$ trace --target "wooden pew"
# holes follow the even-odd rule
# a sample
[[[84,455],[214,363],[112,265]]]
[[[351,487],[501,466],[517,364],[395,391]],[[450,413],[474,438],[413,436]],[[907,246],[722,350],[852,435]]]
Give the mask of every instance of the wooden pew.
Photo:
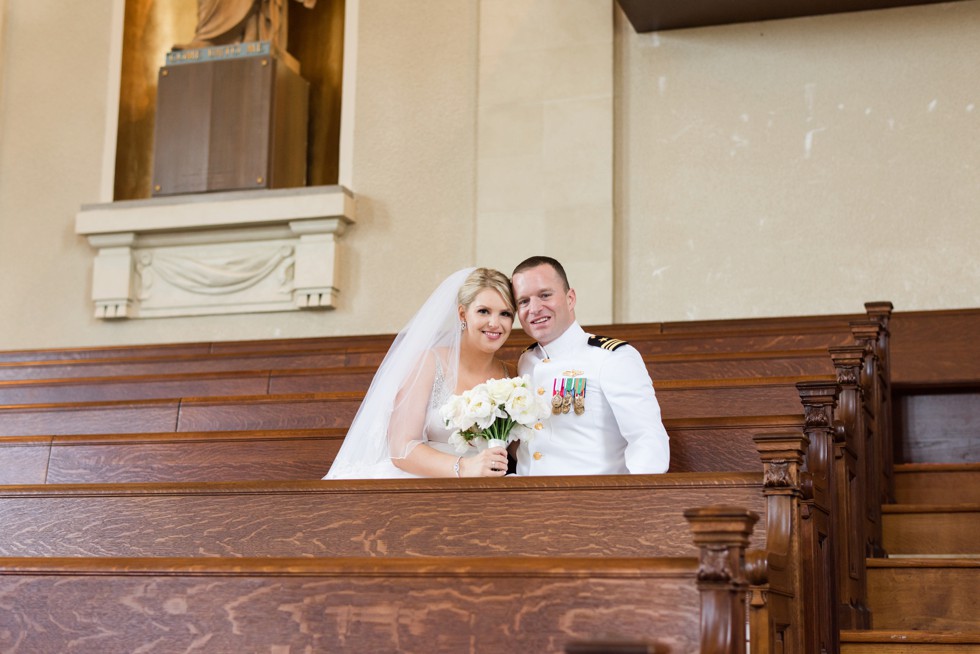
[[[326,429],[218,431],[179,433],[152,433],[0,437],[0,485],[24,484],[146,483],[150,482],[263,481],[316,480],[325,475],[346,434],[343,428]],[[753,435],[768,433],[802,432],[803,415],[736,416],[664,420],[671,439],[671,472],[762,471],[762,463],[753,445]]]
[[[256,353],[272,353],[321,351],[386,350],[394,336],[390,334],[372,334],[368,335],[234,341],[58,348],[0,351],[0,363],[14,363],[56,361],[82,361],[90,359],[113,359],[121,361],[130,358],[164,357]],[[868,319],[869,314],[851,314],[672,322],[596,325],[586,326],[586,331],[626,339],[654,335],[669,335],[677,333],[709,333],[754,332],[761,334],[825,333],[829,331],[845,329],[850,322]],[[526,347],[530,339],[517,329],[512,337],[514,349]],[[872,308],[881,303],[871,303]]]
[[[209,651],[560,651],[567,643],[598,634],[649,644],[660,652],[745,653],[745,552],[755,516],[743,510],[716,508],[688,512],[699,558],[633,558],[459,557],[288,559],[70,559],[0,558],[0,598],[16,598],[6,609],[0,644],[5,650],[65,651],[78,642],[101,651],[132,651],[166,642],[170,650],[189,650],[206,646]]]
[[[177,357],[186,356],[259,354],[263,355],[292,352],[345,352],[349,350],[367,348],[387,350],[394,336],[390,334],[371,335],[339,336],[235,341],[107,346],[0,351],[0,363],[62,362],[94,360],[117,360]]]
[[[835,484],[832,466],[834,461],[833,417],[837,388],[833,377],[797,383],[795,378],[783,378],[753,380],[710,380],[697,384],[687,382],[662,385],[659,394],[664,412],[697,417],[712,416],[719,411],[751,415],[764,412],[767,408],[784,413],[793,411],[799,404],[790,400],[789,389],[802,394],[808,431],[812,426],[821,436],[811,436],[808,457],[814,480],[810,511],[817,517],[811,521],[815,542],[823,540],[833,548],[834,567],[827,571],[831,576],[838,576],[837,585],[828,590],[831,601],[836,602],[837,588],[845,588],[839,613],[847,618],[847,624],[860,624],[865,619],[863,557],[855,554],[863,544],[863,537],[853,539],[850,529],[832,528],[829,520],[844,520],[844,514],[836,510],[837,495],[846,492],[846,486]],[[71,408],[64,406],[9,407],[0,412],[0,429],[9,434],[11,429],[43,429],[43,433],[57,433],[64,428],[78,434],[97,427],[101,431],[114,424],[120,425],[116,431],[126,431],[123,426],[141,418],[135,411],[142,409],[153,426],[149,431],[196,431],[250,429],[284,429],[338,427],[348,424],[359,403],[359,395],[338,393],[228,398],[187,398],[177,404],[152,401],[141,403],[92,403]],[[836,623],[829,632],[836,633]]]
[[[376,366],[392,340],[392,334],[260,341],[158,345],[0,352],[0,380],[58,378],[66,375],[90,377],[117,375],[128,376],[182,371],[217,372],[222,370],[297,367],[305,368],[343,365]],[[650,323],[590,326],[587,330],[628,340],[645,355],[746,351],[792,350],[853,344],[849,337],[848,323],[886,320],[891,309],[870,309],[867,314],[668,323]],[[531,340],[516,330],[502,352],[514,359]],[[295,364],[304,357],[329,357],[329,363]],[[287,366],[271,364],[276,359],[295,362]]]
[[[762,477],[755,473],[542,478],[511,478],[487,480],[399,480],[226,484],[145,484],[98,486],[14,486],[0,489],[0,519],[13,537],[0,544],[0,555],[61,556],[323,556],[464,555],[476,548],[501,556],[649,556],[687,554],[681,507],[739,501],[761,512],[764,535],[757,530],[752,542],[767,549],[756,563],[753,611],[759,642],[801,643],[785,651],[802,651],[804,637],[829,644],[833,597],[820,593],[830,573],[821,557],[805,562],[826,535],[819,510],[812,502],[805,459],[806,438],[798,433],[761,435],[756,441],[765,466]],[[501,520],[486,520],[486,506],[492,506]]]
[[[16,436],[95,433],[129,433],[135,423],[145,432],[233,430],[246,429],[301,429],[349,426],[364,393],[316,391],[316,380],[307,379],[309,392],[268,395],[210,396],[130,401],[88,402],[0,406],[0,435]],[[797,389],[798,383],[836,385],[833,376],[809,377],[781,377],[746,379],[671,380],[662,382],[657,391],[664,417],[687,417],[743,416],[799,413],[800,401]]]
[[[238,358],[215,361],[199,359],[177,362],[172,360],[105,365],[84,362],[67,365],[64,370],[30,368],[30,379],[0,381],[0,405],[152,399],[214,395],[245,395],[307,392],[366,391],[377,368],[373,366],[337,366],[333,360],[316,355],[289,355],[280,357],[263,357],[250,361]],[[656,384],[666,381],[730,378],[809,376],[834,374],[834,366],[826,348],[788,351],[652,355],[646,359],[648,369]],[[47,378],[39,378],[34,372],[57,373]],[[87,372],[109,373],[102,376],[79,376]],[[279,363],[288,366],[276,368]]]
[[[752,546],[762,549],[766,543],[767,510],[762,473],[670,473],[663,475],[533,478],[196,483],[162,484],[23,485],[0,487],[0,556],[108,556],[131,557],[186,556],[282,557],[467,555],[478,549],[491,556],[660,556],[695,554],[687,538],[683,509],[727,502],[763,513]]]

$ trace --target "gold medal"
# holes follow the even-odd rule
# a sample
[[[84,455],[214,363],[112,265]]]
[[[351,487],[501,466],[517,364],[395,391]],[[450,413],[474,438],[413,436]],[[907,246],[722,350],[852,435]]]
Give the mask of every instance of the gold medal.
[[[552,411],[553,415],[558,415],[562,409],[563,399],[561,395],[557,393],[553,395],[552,404]]]
[[[585,410],[584,399],[584,395],[575,395],[574,400],[574,413],[577,415],[582,415]]]
[[[566,415],[570,410],[572,402],[572,398],[571,394],[566,394],[563,399],[561,405],[561,412]]]

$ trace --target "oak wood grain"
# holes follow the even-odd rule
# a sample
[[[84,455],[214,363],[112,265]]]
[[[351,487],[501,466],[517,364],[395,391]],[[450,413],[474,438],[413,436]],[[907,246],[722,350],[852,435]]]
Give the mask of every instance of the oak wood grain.
[[[893,555],[937,554],[944,555],[960,554],[980,556],[980,503],[951,505],[885,505],[882,509],[883,538],[886,550]],[[946,502],[958,499],[951,495]]]
[[[939,503],[953,501],[968,503],[980,503],[980,463],[960,464],[903,464],[895,466],[895,502],[908,504],[916,502],[929,503]]]
[[[14,486],[0,487],[0,556],[175,556],[238,557],[263,556],[463,556],[476,553],[489,556],[647,556],[696,554],[683,513],[685,509],[725,503],[741,506],[762,516],[751,537],[754,548],[765,545],[766,506],[760,473],[669,473],[662,475],[584,477],[283,482]]]
[[[344,392],[307,392],[294,394],[204,397],[103,402],[89,402],[0,406],[0,435],[21,436],[45,434],[130,433],[134,424],[145,432],[268,429],[311,429],[348,427],[364,394]],[[669,380],[659,383],[656,391],[664,418],[694,418],[698,417],[780,415],[799,413],[802,407],[796,385],[800,381],[832,381],[833,377],[812,376],[737,379]]]
[[[980,581],[980,560],[961,559],[957,560],[868,559],[868,591],[869,603],[875,617],[875,629],[976,632],[976,590]]]
[[[315,480],[325,476],[346,432],[343,428],[321,429],[214,431],[169,433],[94,434],[24,437],[0,437],[0,484],[59,484],[276,480]],[[671,472],[761,471],[763,466],[752,437],[757,434],[794,432],[802,429],[802,415],[772,416],[736,416],[666,420],[665,425],[671,440]]]
[[[206,651],[456,652],[560,652],[568,641],[604,634],[622,639],[646,639],[671,652],[699,651],[699,597],[696,587],[696,559],[561,559],[437,559],[333,560],[148,561],[0,560],[0,602],[5,606],[4,629],[0,631],[0,646],[7,652],[124,652],[165,647],[166,651]]]

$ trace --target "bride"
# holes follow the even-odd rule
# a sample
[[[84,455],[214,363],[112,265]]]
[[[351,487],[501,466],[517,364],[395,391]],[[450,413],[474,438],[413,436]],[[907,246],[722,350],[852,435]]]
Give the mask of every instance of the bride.
[[[448,442],[453,431],[444,425],[439,410],[449,397],[491,379],[498,379],[516,374],[496,355],[512,331],[515,310],[509,279],[501,272],[485,268],[469,268],[455,272],[441,283],[396,338],[377,372],[336,457],[325,479],[409,477],[459,477],[504,476],[507,470],[507,451],[499,447],[478,451],[475,447],[461,456]]]

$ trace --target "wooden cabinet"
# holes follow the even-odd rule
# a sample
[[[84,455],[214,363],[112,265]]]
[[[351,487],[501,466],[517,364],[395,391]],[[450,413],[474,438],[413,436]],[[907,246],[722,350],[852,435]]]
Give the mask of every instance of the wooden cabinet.
[[[161,68],[159,74],[153,160],[152,194],[156,196],[247,189],[297,187],[306,184],[309,85],[288,63],[272,54],[184,63]]]

